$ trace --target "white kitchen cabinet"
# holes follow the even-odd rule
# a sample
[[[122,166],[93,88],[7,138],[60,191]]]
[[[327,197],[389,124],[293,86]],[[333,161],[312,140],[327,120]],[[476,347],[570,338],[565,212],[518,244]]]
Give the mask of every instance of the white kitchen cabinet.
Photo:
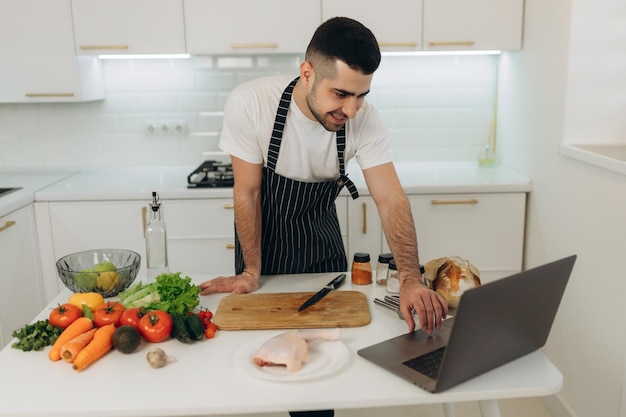
[[[0,277],[0,348],[9,343],[12,332],[30,322],[45,305],[41,277],[41,268],[37,243],[35,221],[32,204],[0,218],[0,263],[2,270]]]
[[[422,0],[388,0],[384,2],[377,0],[322,0],[322,21],[338,16],[346,16],[361,22],[373,32],[382,50],[387,51],[398,50],[422,50]]]
[[[304,53],[312,35],[321,22],[320,1],[266,0],[232,0],[228,1],[212,0],[184,0],[187,51],[192,54],[255,54],[278,53]]]
[[[350,263],[355,252],[365,252],[370,254],[371,259],[375,262],[382,249],[383,232],[377,208],[372,197],[366,196],[360,196],[357,200],[348,199],[348,214],[347,218],[348,226],[348,259]]]
[[[488,193],[483,194],[467,194],[413,195],[409,196],[418,239],[420,259],[422,263],[441,257],[457,255],[467,259],[480,270],[482,283],[507,276],[522,270],[526,197],[525,193]],[[388,245],[384,242],[385,251],[388,251]]]
[[[425,50],[462,50],[466,49],[481,50],[517,50],[522,48],[523,18],[524,0],[475,0],[470,2],[454,0],[424,0],[423,42]]]
[[[164,201],[163,205],[168,236],[168,245],[169,267],[171,272],[180,272],[185,275],[215,273],[233,275],[234,271],[235,248],[234,243],[234,208],[232,199],[203,199],[201,200],[172,200]]]
[[[185,37],[183,11],[183,5],[181,0],[71,0],[72,8],[76,54],[140,54],[185,53]]]
[[[235,269],[234,222],[234,207],[232,199],[203,199],[201,200],[169,200],[164,202],[168,240],[168,246],[170,271],[179,271],[185,274],[203,274],[212,273],[232,275]],[[339,197],[336,204],[339,221],[347,252],[348,231],[347,212],[347,197]]]
[[[38,203],[38,219],[42,217],[40,228],[47,220],[51,242],[51,254],[42,253],[42,259],[46,259],[49,264],[66,255],[84,250],[110,248],[116,248],[132,250],[140,254],[142,258],[140,274],[145,276],[146,270],[144,229],[147,218],[147,202],[137,201],[79,201],[75,202],[60,202]],[[54,278],[57,284],[57,292],[64,287],[56,274],[56,270],[52,266],[45,270],[47,280]],[[46,286],[50,288],[51,284],[47,281]]]
[[[70,0],[0,0],[0,88],[0,102],[8,103],[35,102],[71,102],[103,99],[105,94],[101,63],[94,57],[79,58],[75,56]]]

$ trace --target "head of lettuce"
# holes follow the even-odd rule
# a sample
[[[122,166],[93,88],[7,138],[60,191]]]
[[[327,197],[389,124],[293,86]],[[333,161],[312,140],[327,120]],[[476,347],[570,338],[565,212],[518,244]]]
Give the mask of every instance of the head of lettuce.
[[[139,283],[118,294],[120,301],[125,308],[141,307],[146,310],[162,310],[172,314],[176,313],[181,314],[186,314],[199,305],[199,298],[200,288],[192,283],[190,277],[181,277],[179,273],[167,273],[157,276],[155,282],[148,284]]]

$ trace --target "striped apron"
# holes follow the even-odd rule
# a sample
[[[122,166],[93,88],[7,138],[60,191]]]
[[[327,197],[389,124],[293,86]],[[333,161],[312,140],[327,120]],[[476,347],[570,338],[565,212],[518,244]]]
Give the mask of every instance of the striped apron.
[[[263,168],[262,189],[262,275],[332,272],[347,270],[347,261],[334,202],[345,184],[354,199],[359,197],[355,186],[345,173],[344,159],[345,141],[345,125],[336,134],[340,174],[336,180],[320,182],[302,182],[284,177],[275,172],[285,123],[291,99],[293,89],[299,78],[295,78],[283,92],[278,108],[269,148],[267,166]],[[245,268],[245,264],[235,225],[235,264],[236,274],[241,274]]]

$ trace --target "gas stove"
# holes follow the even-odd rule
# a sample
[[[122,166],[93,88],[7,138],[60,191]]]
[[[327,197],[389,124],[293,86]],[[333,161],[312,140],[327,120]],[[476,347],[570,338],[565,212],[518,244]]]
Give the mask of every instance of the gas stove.
[[[220,187],[233,187],[234,183],[234,178],[232,168],[232,164],[227,164],[212,160],[204,162],[190,174],[188,176],[188,188],[204,188],[211,187],[215,188]]]

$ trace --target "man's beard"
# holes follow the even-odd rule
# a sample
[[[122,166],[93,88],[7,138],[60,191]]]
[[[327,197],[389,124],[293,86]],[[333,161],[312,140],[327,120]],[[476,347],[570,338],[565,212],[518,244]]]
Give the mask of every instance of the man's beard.
[[[316,86],[314,85],[312,89],[311,93],[306,95],[306,102],[311,112],[317,121],[327,130],[331,132],[336,132],[340,130],[343,126],[343,124],[338,124],[324,118],[325,115],[318,111],[316,109],[314,102],[316,102]]]

